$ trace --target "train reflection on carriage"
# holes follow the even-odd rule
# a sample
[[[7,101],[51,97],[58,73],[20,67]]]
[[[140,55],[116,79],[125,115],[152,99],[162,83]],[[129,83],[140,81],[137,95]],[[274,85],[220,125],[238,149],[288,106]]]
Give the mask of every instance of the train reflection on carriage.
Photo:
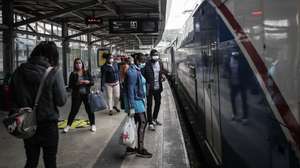
[[[205,139],[206,147],[217,165],[227,168],[281,168],[285,167],[294,168],[299,168],[299,95],[299,58],[299,48],[294,45],[300,43],[299,33],[300,25],[295,23],[294,17],[299,23],[299,3],[295,0],[284,2],[277,0],[271,2],[247,0],[251,5],[247,6],[244,1],[233,0],[226,3],[215,3],[218,1],[205,1],[199,6],[185,23],[182,33],[162,54],[164,65],[173,81],[177,85],[176,89],[182,89],[184,94],[179,99],[188,99],[190,103],[196,110],[193,117],[198,119],[196,125],[201,125],[201,130],[196,130],[202,133],[200,139]],[[266,15],[254,15],[251,11],[258,8]],[[282,8],[290,10],[279,13]],[[279,33],[286,36],[279,37]]]

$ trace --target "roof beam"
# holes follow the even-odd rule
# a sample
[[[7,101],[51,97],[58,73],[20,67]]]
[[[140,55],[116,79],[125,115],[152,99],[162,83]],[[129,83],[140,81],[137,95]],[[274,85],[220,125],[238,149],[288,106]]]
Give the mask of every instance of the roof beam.
[[[68,39],[69,39],[79,36],[89,33],[93,33],[93,32],[101,30],[108,27],[107,25],[103,25],[105,26],[91,28],[82,30],[80,33],[75,34],[65,37]]]
[[[116,16],[119,16],[119,13],[117,8],[114,4],[114,6],[106,4],[105,5],[105,1],[103,0],[96,0],[100,3],[101,3],[102,6],[105,7],[105,8]]]
[[[139,43],[139,45],[143,45],[141,40],[138,36],[137,34],[133,35],[135,36]]]
[[[61,4],[58,4],[58,2],[52,0],[48,0],[50,1],[46,1],[57,7],[61,9],[65,9],[64,8]],[[86,19],[85,18],[74,12],[71,12],[71,14],[81,19],[82,20]]]
[[[125,43],[127,42],[123,39],[118,41],[112,42],[111,42],[107,44],[104,45],[105,47],[108,46],[115,44],[115,45]]]
[[[104,36],[106,37],[102,37],[96,40],[89,42],[92,44],[103,40],[105,40],[103,39],[108,40],[119,36],[114,36],[108,37],[110,36]]]
[[[18,22],[14,24],[14,27],[16,27],[31,23],[41,20],[51,18],[57,16],[58,16],[72,12],[76,11],[77,10],[93,6],[97,5],[100,2],[95,1],[91,1],[82,4],[76,5],[72,7],[62,10],[54,12],[52,12],[46,15],[34,17],[35,18],[26,19],[28,20]]]
[[[27,31],[25,30],[18,30],[18,28],[15,32],[17,33],[30,35],[35,36],[39,36],[49,38],[53,38],[62,39],[62,37],[57,35],[51,35],[40,33]]]

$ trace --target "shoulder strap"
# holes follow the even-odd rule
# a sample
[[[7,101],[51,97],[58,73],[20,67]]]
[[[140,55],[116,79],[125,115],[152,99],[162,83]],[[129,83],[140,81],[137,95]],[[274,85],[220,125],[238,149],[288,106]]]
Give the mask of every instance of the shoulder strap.
[[[46,79],[49,73],[49,72],[54,68],[50,66],[50,68],[49,66],[43,76],[39,86],[38,90],[34,103],[33,111],[35,111],[36,107],[38,106],[38,102],[41,95],[42,90]]]

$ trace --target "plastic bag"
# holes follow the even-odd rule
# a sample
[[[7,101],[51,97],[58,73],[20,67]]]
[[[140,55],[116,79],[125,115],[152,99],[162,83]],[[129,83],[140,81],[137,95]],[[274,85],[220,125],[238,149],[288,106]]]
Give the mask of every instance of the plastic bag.
[[[129,116],[127,116],[126,121],[123,127],[123,129],[121,133],[120,139],[120,143],[129,147],[134,148],[135,148],[137,140],[136,133],[137,129],[136,131],[136,126],[134,120],[134,118]]]

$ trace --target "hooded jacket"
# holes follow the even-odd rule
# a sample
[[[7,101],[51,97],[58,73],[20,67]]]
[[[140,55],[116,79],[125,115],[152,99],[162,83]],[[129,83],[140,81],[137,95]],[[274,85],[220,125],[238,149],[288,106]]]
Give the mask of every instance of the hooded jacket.
[[[33,107],[35,98],[38,90],[39,85],[44,74],[46,70],[50,65],[47,61],[40,59],[35,60],[30,60],[29,62],[21,64],[21,66],[17,68],[13,75],[11,83],[12,93],[12,105],[13,109],[23,107]],[[66,103],[67,97],[66,91],[63,78],[62,71],[56,68],[54,68],[49,74],[46,79],[38,104],[36,111],[38,124],[48,122],[58,121],[59,115],[59,111],[57,106],[62,106]]]

